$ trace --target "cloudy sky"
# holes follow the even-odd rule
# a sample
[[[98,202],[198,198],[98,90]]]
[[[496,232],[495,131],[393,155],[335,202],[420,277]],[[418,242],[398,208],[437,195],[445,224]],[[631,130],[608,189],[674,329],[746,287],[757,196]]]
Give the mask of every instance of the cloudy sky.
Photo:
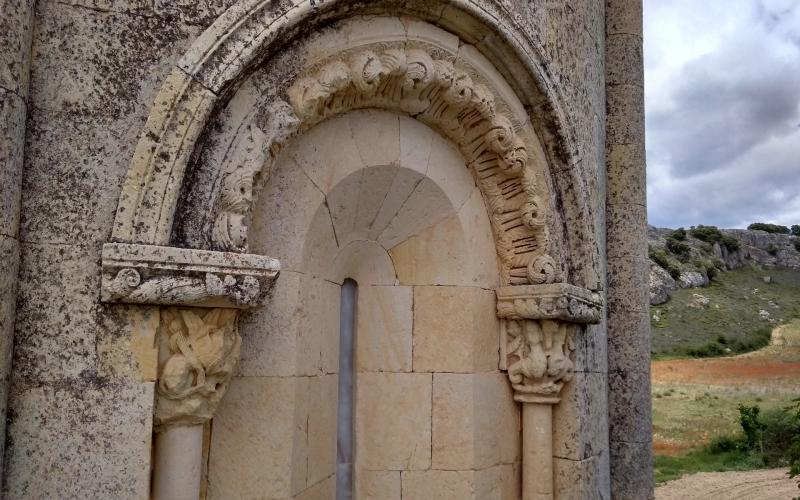
[[[756,220],[787,225],[800,224],[800,0],[645,0],[645,57],[649,222],[659,228],[711,224],[726,228],[743,227]]]

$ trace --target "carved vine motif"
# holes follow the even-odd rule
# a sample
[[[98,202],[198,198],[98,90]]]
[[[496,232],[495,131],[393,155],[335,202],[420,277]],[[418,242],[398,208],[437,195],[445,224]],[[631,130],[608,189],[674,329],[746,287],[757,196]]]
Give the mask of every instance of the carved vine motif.
[[[457,143],[481,187],[490,210],[493,227],[498,239],[498,253],[503,265],[504,280],[510,284],[551,283],[560,280],[560,269],[554,259],[548,255],[549,239],[546,223],[547,215],[543,199],[544,191],[528,161],[528,151],[524,142],[518,135],[511,119],[497,110],[493,93],[488,87],[473,80],[468,73],[447,60],[434,59],[430,53],[420,49],[389,48],[381,50],[363,50],[345,59],[336,59],[327,63],[313,75],[299,79],[288,91],[291,104],[305,126],[310,126],[332,115],[356,108],[373,107],[399,110],[435,127]]]
[[[162,311],[162,322],[161,326],[163,362],[159,365],[158,396],[155,415],[155,423],[157,427],[172,425],[190,425],[201,424],[211,418],[225,392],[239,358],[241,341],[236,325],[237,310],[220,308],[211,310],[167,308]]]
[[[554,320],[506,320],[504,325],[506,332],[506,362],[509,379],[515,392],[515,400],[523,402],[557,402],[562,386],[573,378],[574,365],[571,359],[575,348],[573,340],[573,336],[576,325]]]
[[[103,297],[105,301],[153,304],[190,304],[216,298],[225,298],[240,306],[252,306],[258,304],[262,294],[260,282],[254,276],[243,276],[238,279],[230,275],[219,276],[214,273],[207,273],[202,277],[161,275],[144,280],[137,269],[123,268],[117,272],[113,279],[103,281]]]

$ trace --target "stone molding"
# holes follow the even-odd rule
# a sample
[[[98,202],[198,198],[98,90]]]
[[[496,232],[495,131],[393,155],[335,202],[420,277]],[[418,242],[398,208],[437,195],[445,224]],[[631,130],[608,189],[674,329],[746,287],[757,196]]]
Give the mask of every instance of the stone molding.
[[[262,0],[238,0],[197,39],[168,78],[158,95],[138,145],[121,194],[111,240],[118,242],[165,245],[169,242],[179,196],[183,188],[185,171],[205,127],[221,100],[229,95],[259,61],[268,56],[276,42],[284,43],[298,35],[300,26],[315,26],[358,14],[379,12],[392,2],[373,2],[355,7],[344,1],[315,2],[310,0],[296,0],[278,10],[273,2]],[[574,132],[564,112],[559,92],[537,61],[538,48],[529,45],[515,27],[501,25],[471,0],[458,0],[447,4],[400,9],[420,18],[434,20],[456,34],[470,35],[479,26],[497,33],[502,43],[482,46],[490,58],[502,57],[515,60],[526,70],[511,75],[516,91],[524,96],[535,117],[537,133],[543,137],[549,155],[550,173],[563,204],[562,226],[555,232],[569,248],[569,254],[580,262],[570,272],[570,280],[593,289],[599,289],[599,251],[592,225],[587,223],[591,209],[587,204],[587,186],[576,166],[580,160]],[[227,229],[225,220],[216,222],[215,248],[229,250],[242,248],[242,240],[235,227]],[[542,260],[526,275],[535,276],[534,283],[542,282],[541,270],[550,268],[550,261]],[[222,214],[237,223],[242,213],[222,210]],[[441,16],[441,8],[452,10],[453,16]],[[528,282],[523,276],[515,276],[515,283]],[[546,275],[544,281],[557,281],[559,277]],[[558,267],[565,266],[559,257]]]
[[[157,397],[154,422],[156,431],[161,431],[170,426],[203,424],[212,418],[227,388],[239,358],[241,342],[237,324],[238,311],[234,309],[215,308],[211,309],[166,308],[161,311],[160,338],[161,342]]]
[[[305,129],[330,117],[353,109],[376,108],[400,111],[434,127],[458,145],[486,200],[501,264],[501,280],[509,284],[551,283],[561,278],[561,268],[550,255],[546,200],[548,195],[546,186],[529,164],[528,147],[518,130],[522,126],[513,117],[503,112],[496,100],[497,90],[475,80],[449,56],[437,57],[435,49],[392,47],[384,43],[361,46],[355,51],[330,58],[300,77],[287,91],[291,104]]]
[[[265,256],[227,252],[131,244],[108,243],[103,246],[101,297],[102,302],[207,307],[245,308],[259,305],[279,273],[280,265],[277,260]]]
[[[600,323],[603,312],[603,301],[598,293],[563,283],[545,285],[513,286],[497,288],[497,313],[501,321],[500,358],[500,369],[507,371],[516,402],[554,404],[559,403],[561,388],[572,379],[574,370],[573,355],[575,349],[574,336],[579,333],[581,324]]]

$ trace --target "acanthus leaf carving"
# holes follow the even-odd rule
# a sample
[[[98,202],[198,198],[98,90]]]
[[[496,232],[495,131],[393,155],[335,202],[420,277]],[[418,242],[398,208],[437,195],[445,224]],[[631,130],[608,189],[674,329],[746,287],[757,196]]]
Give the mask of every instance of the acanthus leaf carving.
[[[507,371],[517,402],[557,404],[561,388],[573,378],[573,356],[575,348],[574,339],[583,324],[597,323],[602,319],[603,302],[598,293],[563,283],[552,284],[502,287],[497,289],[497,314],[501,321],[501,351],[500,368]]]

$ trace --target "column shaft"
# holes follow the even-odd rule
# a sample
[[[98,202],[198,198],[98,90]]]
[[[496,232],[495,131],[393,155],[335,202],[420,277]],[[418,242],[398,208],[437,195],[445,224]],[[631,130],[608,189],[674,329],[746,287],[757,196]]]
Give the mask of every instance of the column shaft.
[[[198,500],[200,495],[203,457],[203,425],[169,427],[156,434],[152,494],[153,500]]]

